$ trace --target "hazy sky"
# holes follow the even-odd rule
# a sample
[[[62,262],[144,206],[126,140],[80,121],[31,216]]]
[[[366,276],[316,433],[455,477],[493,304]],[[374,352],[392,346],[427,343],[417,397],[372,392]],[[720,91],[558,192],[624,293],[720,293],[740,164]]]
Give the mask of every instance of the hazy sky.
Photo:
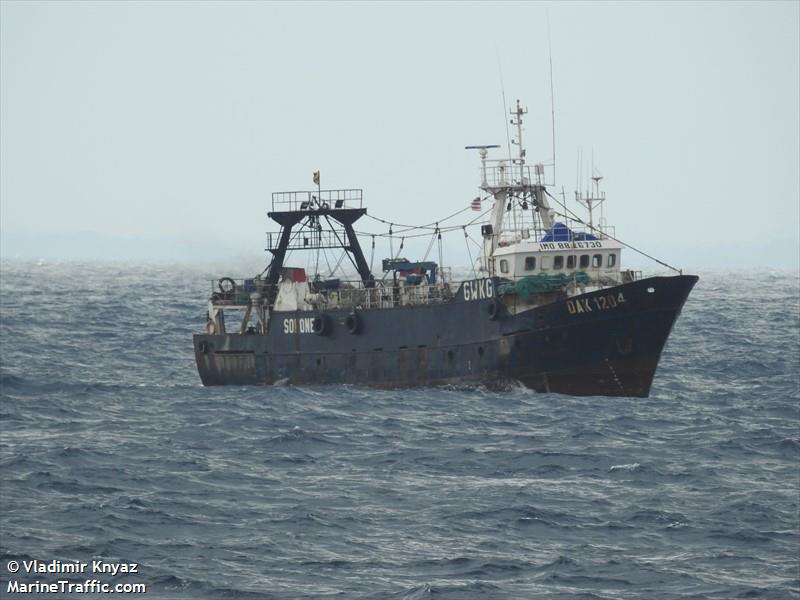
[[[506,143],[498,63],[502,68],[508,105],[520,97],[530,110],[525,133],[531,162],[551,157],[547,19],[550,23],[555,86],[557,176],[571,198],[575,185],[578,147],[605,177],[606,216],[622,239],[687,267],[770,265],[797,268],[800,232],[800,2],[619,3],[419,3],[1,2],[0,104],[0,223],[3,255],[137,254],[137,244],[184,256],[213,252],[257,254],[263,247],[271,191],[312,188],[311,172],[320,169],[324,187],[363,187],[370,213],[402,222],[429,222],[466,206],[478,191],[478,156],[463,149],[467,144]]]

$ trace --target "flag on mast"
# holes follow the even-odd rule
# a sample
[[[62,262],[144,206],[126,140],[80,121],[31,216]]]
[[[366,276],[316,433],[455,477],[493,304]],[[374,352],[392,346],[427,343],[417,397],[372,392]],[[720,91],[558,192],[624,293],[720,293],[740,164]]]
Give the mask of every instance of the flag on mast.
[[[313,174],[313,180],[314,184],[319,185],[320,183],[320,171],[314,171]]]
[[[481,209],[481,201],[480,197],[477,197],[472,201],[471,206],[472,210],[476,211],[480,211]]]

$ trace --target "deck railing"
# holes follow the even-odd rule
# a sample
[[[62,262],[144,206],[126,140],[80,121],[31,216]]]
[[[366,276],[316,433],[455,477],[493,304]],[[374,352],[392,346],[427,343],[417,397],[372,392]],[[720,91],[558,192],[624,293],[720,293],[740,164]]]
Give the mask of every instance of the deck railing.
[[[482,172],[482,184],[494,187],[501,187],[506,186],[510,187],[531,185],[537,182],[537,178],[535,166],[533,172],[530,165],[521,165],[515,160],[499,160],[495,161],[487,161]]]
[[[308,281],[308,295],[305,303],[301,303],[297,308],[310,310],[341,309],[388,309],[409,306],[444,303],[452,301],[461,283],[446,278],[433,285],[422,283],[416,284],[401,282],[395,283],[391,280],[383,282],[377,280],[374,287],[365,287],[362,281]],[[254,298],[275,301],[279,286],[270,286],[260,278],[244,279],[222,278],[211,281],[211,302],[218,307],[244,308],[250,306]],[[626,270],[621,272],[620,279],[594,279],[585,285],[595,285],[608,286],[640,280],[643,276],[641,271]],[[499,278],[507,284],[531,277],[524,276],[513,278]],[[565,278],[565,286],[569,287],[571,279]]]
[[[566,225],[572,233],[572,240],[568,234],[562,237],[555,237],[551,231],[533,227],[521,227],[515,230],[506,225],[506,229],[499,237],[500,246],[501,244],[525,240],[537,242],[575,243],[575,249],[581,249],[577,242],[587,241],[584,236],[590,235],[599,240],[608,239],[607,236],[615,237],[615,226],[575,226],[571,223]],[[555,239],[544,240],[549,235]],[[558,233],[563,230],[557,230]]]
[[[276,192],[272,194],[272,212],[295,211],[322,209],[358,209],[362,208],[363,196],[363,189],[336,189],[332,190],[292,191]]]
[[[335,286],[321,282],[308,281],[308,306],[314,305],[318,308],[339,309],[354,309],[395,308],[405,306],[440,303],[451,300],[455,291],[448,283],[442,282],[432,285],[422,283],[418,284],[399,284],[395,286],[392,281],[384,282],[377,281],[375,287],[365,287],[361,281],[341,281]],[[211,301],[215,306],[244,308],[251,304],[255,292],[262,298],[276,299],[279,286],[270,286],[263,280],[257,278],[249,279],[222,278],[211,281]]]
[[[334,229],[327,229],[320,231],[316,231],[309,229],[301,229],[293,231],[286,249],[290,250],[335,249],[341,249],[349,246],[349,241],[343,227],[337,227]],[[277,249],[283,232],[267,232],[267,250]]]

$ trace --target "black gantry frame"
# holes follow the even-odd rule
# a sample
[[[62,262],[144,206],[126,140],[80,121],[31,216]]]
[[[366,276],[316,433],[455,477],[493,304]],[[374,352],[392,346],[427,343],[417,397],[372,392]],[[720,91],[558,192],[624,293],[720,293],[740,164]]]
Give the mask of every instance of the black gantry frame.
[[[267,284],[272,287],[277,284],[290,242],[293,228],[302,221],[310,217],[316,217],[318,222],[320,217],[329,217],[340,223],[343,227],[348,241],[341,247],[352,254],[360,277],[366,288],[374,286],[374,280],[353,227],[354,223],[366,213],[366,208],[331,208],[327,207],[302,210],[281,211],[269,212],[268,216],[282,227],[279,241],[276,248],[268,248],[273,254],[273,259],[267,277]],[[312,244],[305,249],[315,249]]]

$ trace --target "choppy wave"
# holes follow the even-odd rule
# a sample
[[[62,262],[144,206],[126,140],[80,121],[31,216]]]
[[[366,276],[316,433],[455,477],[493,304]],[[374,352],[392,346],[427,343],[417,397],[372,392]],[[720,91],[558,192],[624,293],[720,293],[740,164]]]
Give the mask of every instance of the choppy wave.
[[[191,334],[202,326],[211,275],[188,267],[3,262],[1,294],[0,439],[0,577],[6,586],[8,560],[104,560],[140,563],[141,574],[117,580],[146,582],[149,597],[178,598],[681,598],[800,598],[798,499],[800,452],[800,283],[797,274],[705,274],[691,296],[667,346],[650,399],[580,398],[533,393],[519,386],[500,391],[479,388],[378,391],[349,387],[204,388],[199,385],[191,350]]]

